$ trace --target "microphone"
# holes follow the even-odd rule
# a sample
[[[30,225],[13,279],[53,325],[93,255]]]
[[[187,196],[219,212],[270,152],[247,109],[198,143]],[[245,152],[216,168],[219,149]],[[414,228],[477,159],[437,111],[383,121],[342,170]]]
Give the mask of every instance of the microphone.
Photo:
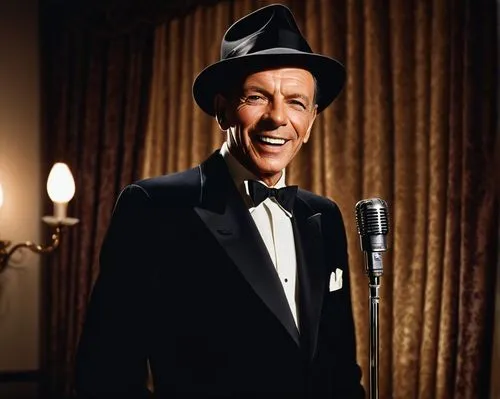
[[[360,238],[361,250],[365,252],[366,264],[366,273],[370,275],[381,276],[383,272],[382,257],[381,252],[385,252],[387,249],[386,237],[389,231],[388,210],[387,202],[379,198],[372,198],[358,201],[355,207],[357,228]]]
[[[359,200],[355,207],[357,228],[360,236],[361,249],[365,254],[365,271],[369,278],[369,310],[370,332],[370,376],[369,380],[370,392],[369,399],[379,399],[379,299],[380,278],[383,274],[382,255],[387,249],[386,237],[389,231],[388,210],[387,204],[383,199],[377,198]]]

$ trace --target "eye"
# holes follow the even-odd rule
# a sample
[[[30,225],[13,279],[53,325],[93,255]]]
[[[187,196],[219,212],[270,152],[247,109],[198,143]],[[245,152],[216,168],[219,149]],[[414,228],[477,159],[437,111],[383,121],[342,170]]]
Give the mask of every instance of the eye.
[[[246,97],[246,101],[249,102],[257,102],[264,99],[263,98],[263,97],[259,95],[250,95]]]
[[[290,100],[289,103],[293,106],[297,108],[305,110],[307,108],[305,104],[302,101],[294,99],[295,100]]]

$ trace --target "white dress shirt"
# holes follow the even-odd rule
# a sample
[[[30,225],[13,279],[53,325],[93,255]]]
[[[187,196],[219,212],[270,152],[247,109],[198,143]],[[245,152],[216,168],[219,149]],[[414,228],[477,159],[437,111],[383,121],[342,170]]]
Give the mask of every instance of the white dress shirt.
[[[229,169],[231,175],[247,206],[264,242],[282,285],[297,327],[299,328],[296,297],[297,291],[296,271],[297,267],[295,243],[290,212],[285,209],[273,198],[268,198],[255,208],[249,195],[247,180],[258,180],[253,174],[244,167],[230,154],[226,143],[224,143],[220,151]],[[280,188],[285,186],[285,171],[283,170],[280,179],[274,187]],[[262,184],[267,185],[259,180]]]

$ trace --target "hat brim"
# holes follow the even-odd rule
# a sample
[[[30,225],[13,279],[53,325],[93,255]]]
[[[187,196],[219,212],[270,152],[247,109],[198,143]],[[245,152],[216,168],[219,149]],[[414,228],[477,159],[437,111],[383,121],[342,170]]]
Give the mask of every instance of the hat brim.
[[[334,59],[323,55],[298,51],[287,48],[274,48],[243,56],[222,60],[207,67],[197,76],[193,84],[193,96],[200,108],[211,116],[215,116],[214,101],[216,94],[225,92],[234,81],[230,77],[235,76],[235,72],[245,70],[262,70],[279,67],[294,67],[308,70],[317,80],[317,95],[316,102],[318,106],[318,113],[324,110],[340,93],[345,83],[346,76],[344,66]]]

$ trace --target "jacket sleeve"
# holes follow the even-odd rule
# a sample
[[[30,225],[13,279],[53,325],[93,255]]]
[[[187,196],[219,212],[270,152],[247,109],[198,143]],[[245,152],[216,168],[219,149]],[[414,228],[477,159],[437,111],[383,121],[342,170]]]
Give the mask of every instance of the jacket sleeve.
[[[123,190],[116,204],[110,224],[100,254],[100,271],[92,292],[77,352],[75,374],[75,387],[78,398],[148,398],[150,394],[146,387],[147,373],[147,352],[145,332],[148,321],[147,311],[148,289],[148,264],[143,255],[148,252],[144,222],[147,218],[147,205],[150,199],[140,186],[130,185]]]
[[[313,385],[316,378],[318,398],[346,398],[353,399],[365,397],[365,392],[361,382],[361,369],[357,363],[356,354],[356,338],[351,298],[350,279],[346,233],[341,213],[337,206],[332,202],[329,211],[323,213],[322,227],[328,268],[320,325],[320,331],[318,339],[318,352],[313,374]],[[329,285],[330,275],[338,268],[342,270],[342,289],[330,292]]]

